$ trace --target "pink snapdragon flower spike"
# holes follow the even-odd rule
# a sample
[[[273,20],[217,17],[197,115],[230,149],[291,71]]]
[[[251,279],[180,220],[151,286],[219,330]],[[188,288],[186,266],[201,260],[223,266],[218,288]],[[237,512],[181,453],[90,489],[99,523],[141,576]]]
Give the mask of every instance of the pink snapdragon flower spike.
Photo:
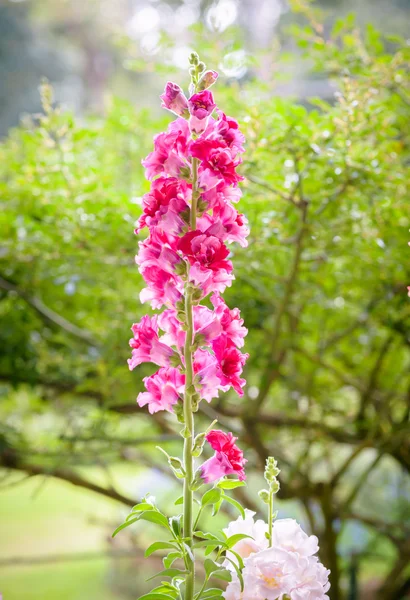
[[[236,438],[230,433],[225,433],[219,430],[212,430],[207,434],[206,439],[215,452],[214,456],[205,462],[200,469],[202,478],[205,483],[211,483],[218,480],[227,475],[237,475],[240,481],[246,480],[244,468],[247,461],[243,456],[243,452],[235,445]]]
[[[195,134],[200,134],[205,131],[208,124],[209,118],[216,107],[212,94],[209,90],[205,90],[191,96],[188,101],[190,116],[189,124],[191,131]]]
[[[183,92],[181,88],[176,84],[169,81],[166,85],[164,93],[160,97],[162,102],[161,106],[169,110],[178,116],[185,118],[188,118],[190,113],[189,112],[188,101]]]

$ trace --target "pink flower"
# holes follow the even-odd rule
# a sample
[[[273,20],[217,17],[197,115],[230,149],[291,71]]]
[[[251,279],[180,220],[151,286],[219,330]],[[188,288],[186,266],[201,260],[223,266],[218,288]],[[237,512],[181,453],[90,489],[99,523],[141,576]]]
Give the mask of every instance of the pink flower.
[[[209,402],[214,398],[217,398],[219,394],[219,390],[225,391],[228,389],[222,385],[218,373],[218,364],[215,358],[216,357],[206,350],[200,349],[195,352],[193,367],[194,367],[195,381],[196,386],[202,398]]]
[[[218,374],[223,386],[232,386],[235,391],[241,396],[244,394],[242,389],[246,383],[245,379],[240,378],[244,364],[249,355],[247,354],[242,354],[232,343],[225,333],[212,342],[212,346],[219,365],[219,370]]]
[[[228,148],[230,149],[233,157],[245,151],[243,145],[245,142],[245,138],[239,128],[239,126],[236,120],[227,116],[222,111],[218,111],[218,120],[210,122],[204,136],[218,140],[223,140]]]
[[[190,131],[186,120],[182,118],[178,118],[169,125],[167,132],[158,134],[154,138],[154,151],[149,154],[141,163],[146,168],[145,175],[147,179],[151,180],[157,175],[164,174],[175,177],[179,177],[183,172],[190,173],[190,164],[188,158],[188,148],[190,141]]]
[[[153,228],[150,232],[150,237],[139,243],[139,252],[136,258],[136,262],[140,267],[140,272],[149,287],[141,291],[140,298],[142,302],[151,301],[153,308],[158,308],[165,304],[169,304],[173,305],[180,299],[183,288],[183,282],[176,274],[175,270],[178,264],[183,261],[175,249],[175,239],[176,239],[157,228]]]
[[[218,79],[218,75],[217,71],[209,70],[204,72],[199,81],[197,87],[200,91],[207,89],[213,85],[216,81]]]
[[[159,341],[158,330],[157,316],[152,317],[145,315],[140,322],[132,325],[133,336],[129,343],[132,349],[132,358],[128,360],[129,369],[132,370],[141,363],[146,362],[152,362],[165,367],[169,366],[170,362],[170,358],[174,352],[169,346]]]
[[[164,93],[160,97],[162,101],[161,107],[165,108],[169,110],[178,116],[188,118],[189,114],[188,101],[183,92],[181,88],[176,84],[172,82],[167,82]]]
[[[200,138],[191,144],[191,154],[201,161],[199,172],[199,183],[201,188],[210,189],[223,180],[225,184],[235,186],[245,178],[236,173],[236,167],[240,164],[240,160],[235,161],[230,150],[222,139]]]
[[[242,481],[246,479],[244,467],[247,461],[243,457],[243,453],[235,444],[237,438],[233,437],[232,433],[225,433],[219,430],[212,430],[207,434],[206,439],[211,446],[215,451],[214,456],[205,462],[201,467],[201,476],[207,484],[219,479],[227,475],[234,474]]]
[[[244,344],[244,339],[248,331],[243,325],[243,320],[240,316],[240,311],[238,308],[230,309],[218,293],[214,293],[211,297],[211,301],[214,307],[214,313],[220,324],[221,330],[227,337],[230,343],[231,343],[238,347],[242,347]]]
[[[216,106],[211,91],[205,90],[191,96],[188,101],[189,111],[191,115],[189,123],[191,131],[197,134],[201,133],[206,129],[209,118]]]
[[[225,260],[229,254],[229,250],[217,237],[203,233],[198,230],[187,232],[179,241],[178,248],[189,261],[191,265],[197,263],[202,267],[215,271],[222,269],[228,272],[232,272],[232,262]]]
[[[149,377],[145,377],[143,381],[147,391],[139,394],[137,398],[138,405],[142,407],[148,404],[148,411],[152,414],[162,410],[172,412],[172,406],[182,397],[184,389],[185,377],[179,369],[171,367],[159,369],[156,373]]]
[[[198,227],[201,231],[205,231],[209,234],[214,235],[225,242],[237,242],[243,247],[247,247],[248,244],[246,238],[249,234],[249,229],[247,226],[247,219],[241,214],[228,202],[224,201],[214,205],[212,215],[204,214],[198,221]]]
[[[143,200],[143,213],[140,218],[135,233],[139,233],[146,226],[150,228],[158,226],[164,231],[170,234],[178,234],[186,224],[183,217],[189,214],[189,208],[188,201],[190,201],[191,191],[185,182],[173,177],[161,177],[153,181],[150,192],[144,195]]]
[[[215,312],[202,305],[193,306],[193,314],[194,334],[200,340],[201,345],[208,344],[222,332],[221,324]],[[181,327],[181,323],[177,318],[177,312],[173,309],[168,309],[158,316],[158,324],[160,329],[166,333],[163,337],[163,341],[169,345],[173,345],[182,349],[185,343],[186,333]]]
[[[149,302],[153,309],[158,309],[165,305],[169,305],[174,306],[182,297],[182,284],[180,280],[177,276],[163,270],[159,267],[154,265],[148,265],[140,267],[140,272],[148,286],[140,291],[140,300],[142,303]]]

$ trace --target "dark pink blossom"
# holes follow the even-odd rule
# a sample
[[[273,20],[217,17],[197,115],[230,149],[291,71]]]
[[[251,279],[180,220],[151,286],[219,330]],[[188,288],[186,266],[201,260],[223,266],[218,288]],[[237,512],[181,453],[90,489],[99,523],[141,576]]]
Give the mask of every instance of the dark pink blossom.
[[[152,362],[165,367],[170,365],[170,358],[174,352],[170,347],[160,341],[158,335],[158,329],[157,316],[151,317],[145,314],[139,323],[133,324],[131,329],[134,336],[130,339],[129,343],[132,349],[132,358],[128,360],[129,369],[132,370],[137,366],[143,362]]]
[[[206,435],[207,441],[215,452],[214,456],[205,462],[201,467],[201,476],[207,484],[218,480],[227,475],[237,475],[240,481],[246,480],[244,468],[247,461],[243,456],[243,452],[235,445],[237,438],[230,433],[226,433],[219,430],[213,430]]]
[[[191,115],[189,123],[191,131],[196,134],[200,134],[206,129],[209,118],[216,106],[211,92],[207,90],[204,90],[191,96],[188,101],[190,115]]]
[[[159,369],[156,373],[143,379],[147,391],[139,394],[137,398],[138,405],[142,407],[148,404],[148,409],[151,414],[164,410],[172,412],[172,408],[183,395],[185,381],[185,377],[178,368],[169,367]]]
[[[232,386],[235,391],[241,396],[244,394],[242,389],[246,383],[246,380],[240,377],[245,363],[249,355],[247,354],[242,354],[234,345],[226,334],[223,334],[212,342],[212,347],[219,366],[219,370],[218,375],[221,381],[221,384],[225,386]]]
[[[243,144],[245,143],[245,138],[239,128],[238,122],[234,119],[226,115],[221,111],[217,111],[218,115],[218,119],[214,121],[209,121],[208,127],[204,134],[204,137],[208,137],[216,140],[223,140],[226,145],[231,151],[233,158],[235,158],[237,154],[240,154],[244,152]]]
[[[153,181],[150,192],[144,195],[143,200],[143,213],[140,218],[135,232],[138,233],[145,227],[153,228],[158,226],[164,231],[170,234],[178,234],[186,224],[183,217],[188,214],[191,195],[191,190],[187,185],[185,181],[172,177],[161,177]]]
[[[178,116],[188,118],[189,114],[188,101],[183,92],[181,88],[176,84],[172,82],[167,82],[164,93],[160,97],[162,101],[161,106],[169,110]]]
[[[243,326],[243,320],[240,315],[240,311],[238,308],[230,309],[226,304],[223,299],[218,293],[214,293],[211,297],[211,301],[214,307],[214,313],[220,324],[221,330],[231,343],[238,347],[243,347],[244,343],[244,339],[248,332],[247,328]]]
[[[197,263],[203,267],[216,271],[222,269],[228,272],[232,271],[232,263],[226,259],[230,252],[220,239],[212,235],[197,230],[186,233],[178,242],[178,248],[189,261],[192,265]]]
[[[236,167],[240,164],[240,160],[234,160],[231,151],[222,139],[203,138],[201,137],[192,143],[191,150],[192,155],[201,161],[199,172],[199,185],[206,190],[211,188],[223,181],[227,185],[231,185],[235,186],[245,178],[236,173]]]

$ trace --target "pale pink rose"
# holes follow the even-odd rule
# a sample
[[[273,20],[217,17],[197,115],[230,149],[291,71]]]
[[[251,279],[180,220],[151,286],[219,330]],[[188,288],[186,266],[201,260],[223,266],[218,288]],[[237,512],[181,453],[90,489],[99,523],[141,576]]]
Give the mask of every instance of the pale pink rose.
[[[167,82],[164,93],[160,97],[162,101],[161,107],[165,108],[169,110],[178,116],[188,118],[189,114],[188,101],[183,92],[181,88],[176,84],[172,82]]]
[[[245,538],[233,546],[232,549],[243,558],[247,558],[252,554],[260,551],[268,547],[268,541],[265,534],[268,532],[268,525],[262,520],[254,521],[255,512],[245,509],[245,519],[241,516],[236,520],[229,523],[228,527],[223,529],[223,531],[227,537],[237,534],[244,534],[250,536],[250,538]],[[224,566],[230,570],[234,569],[233,565],[227,560]],[[234,561],[234,555],[228,552],[226,555]]]
[[[223,293],[226,288],[230,286],[234,277],[231,271],[228,271],[224,269],[216,270],[211,270],[197,263],[196,263],[190,267],[189,278],[192,283],[203,291],[203,298],[212,292],[216,292]]]
[[[207,441],[215,451],[214,456],[203,463],[200,468],[202,477],[207,484],[218,480],[227,475],[233,474],[238,476],[241,481],[246,479],[244,468],[247,461],[243,456],[243,452],[236,446],[235,441],[238,439],[231,434],[218,430],[211,430],[206,437]]]
[[[156,373],[143,379],[147,391],[139,394],[137,398],[138,405],[142,407],[148,404],[148,409],[151,414],[164,410],[171,412],[173,406],[179,399],[183,397],[185,377],[178,368],[169,367],[159,369]]]
[[[319,549],[318,543],[318,539],[315,535],[308,536],[294,519],[279,519],[274,522],[272,534],[272,545],[278,547],[282,548],[288,551],[297,553],[301,556],[311,556],[317,553]]]
[[[245,568],[243,573],[244,581],[244,594],[246,595],[247,590],[256,590],[259,595],[266,600],[276,600],[281,599],[284,594],[288,594],[291,588],[292,583],[300,568],[298,556],[272,547],[250,555],[245,564]]]
[[[158,334],[158,329],[157,316],[152,317],[145,315],[140,322],[132,325],[133,336],[129,343],[132,349],[132,358],[128,360],[130,371],[143,362],[152,362],[162,366],[169,366],[170,362],[170,358],[174,352],[170,347],[159,341]]]

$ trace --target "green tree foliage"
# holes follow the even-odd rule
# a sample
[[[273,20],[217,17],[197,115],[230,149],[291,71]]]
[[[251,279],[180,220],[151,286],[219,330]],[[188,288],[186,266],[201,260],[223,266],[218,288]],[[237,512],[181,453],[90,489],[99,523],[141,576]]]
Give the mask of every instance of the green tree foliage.
[[[408,504],[389,489],[393,480],[408,489],[410,454],[409,434],[410,362],[409,342],[410,308],[405,288],[410,282],[407,251],[409,222],[410,90],[408,75],[409,48],[398,39],[384,40],[370,27],[363,37],[350,20],[336,24],[331,35],[325,37],[318,18],[310,16],[310,23],[295,33],[314,66],[331,77],[338,91],[333,105],[314,98],[309,108],[273,97],[253,80],[240,89],[230,84],[222,92],[228,112],[238,115],[248,141],[242,207],[251,224],[250,247],[235,251],[237,282],[227,294],[227,304],[240,307],[250,332],[248,339],[247,391],[242,399],[229,394],[202,410],[245,438],[250,459],[249,470],[262,469],[268,455],[275,454],[282,468],[280,499],[298,499],[312,530],[321,538],[323,562],[332,570],[332,600],[341,600],[350,565],[343,554],[345,534],[355,522],[367,530],[368,543],[355,550],[364,569],[377,563],[377,597],[384,600],[401,599],[409,585]],[[128,459],[152,466],[156,462],[148,441],[172,441],[174,433],[166,416],[159,413],[152,420],[133,401],[148,371],[142,366],[130,374],[126,368],[128,327],[144,313],[137,296],[143,284],[132,259],[137,247],[132,227],[139,214],[139,199],[146,189],[139,160],[150,151],[152,135],[166,122],[119,101],[113,102],[105,119],[80,121],[53,106],[50,88],[42,86],[43,113],[26,120],[0,145],[0,180],[2,249],[0,258],[1,388],[0,462],[3,467],[17,469],[31,475],[51,474],[133,506],[138,500],[87,479],[76,467],[101,461],[107,466]],[[244,487],[233,492],[253,509]]]

